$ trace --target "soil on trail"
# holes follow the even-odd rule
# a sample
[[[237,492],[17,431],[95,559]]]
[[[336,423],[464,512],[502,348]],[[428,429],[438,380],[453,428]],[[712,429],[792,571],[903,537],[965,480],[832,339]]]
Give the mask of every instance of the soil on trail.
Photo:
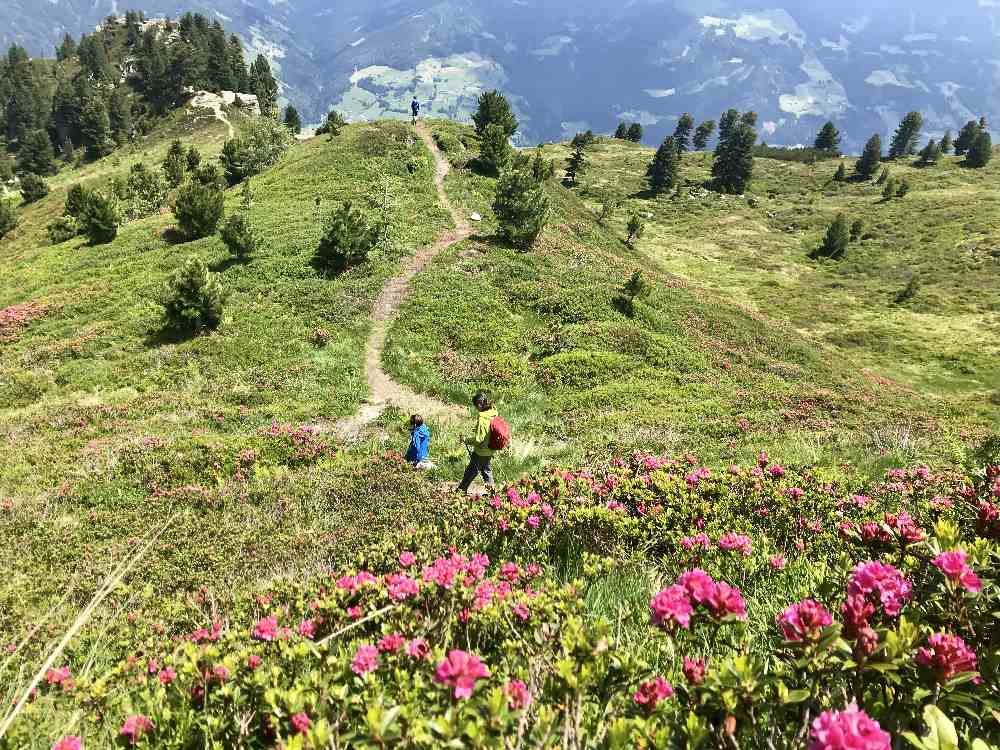
[[[421,122],[415,129],[433,155],[435,162],[435,181],[439,200],[451,215],[455,228],[442,235],[437,241],[405,259],[399,273],[387,281],[375,303],[372,314],[372,329],[366,346],[365,369],[370,395],[357,414],[338,422],[334,430],[342,440],[354,440],[364,427],[378,418],[387,406],[393,405],[407,413],[418,413],[439,423],[468,417],[468,410],[418,393],[394,380],[383,370],[382,357],[389,326],[401,303],[408,295],[410,282],[436,256],[451,246],[468,238],[473,233],[469,223],[449,201],[444,188],[444,180],[451,167]]]

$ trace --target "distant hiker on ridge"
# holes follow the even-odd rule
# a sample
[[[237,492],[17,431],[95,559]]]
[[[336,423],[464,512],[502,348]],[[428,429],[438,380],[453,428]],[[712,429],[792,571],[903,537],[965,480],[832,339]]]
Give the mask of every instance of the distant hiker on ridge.
[[[420,110],[420,105],[415,95],[411,103],[412,119],[412,123],[415,125],[418,119]]]
[[[413,467],[419,470],[434,468],[429,459],[429,447],[431,436],[430,430],[424,423],[422,416],[415,414],[410,417],[410,428],[411,440],[405,458]]]
[[[472,399],[473,405],[477,411],[475,432],[473,436],[464,439],[470,459],[462,481],[457,489],[465,495],[477,474],[481,474],[486,487],[492,487],[494,483],[491,465],[491,460],[495,453],[506,448],[510,441],[510,431],[508,425],[491,405],[485,394],[478,392]]]

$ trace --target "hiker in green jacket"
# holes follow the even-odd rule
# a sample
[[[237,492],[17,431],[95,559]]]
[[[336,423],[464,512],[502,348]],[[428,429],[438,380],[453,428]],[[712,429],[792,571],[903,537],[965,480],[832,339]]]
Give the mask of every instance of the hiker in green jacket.
[[[470,459],[462,481],[457,489],[465,495],[477,474],[481,474],[487,487],[492,487],[494,482],[491,466],[491,460],[495,451],[490,447],[491,427],[493,419],[497,417],[498,413],[491,405],[485,394],[480,392],[475,394],[472,401],[473,405],[477,411],[476,424],[474,436],[465,438],[464,442],[469,452]]]

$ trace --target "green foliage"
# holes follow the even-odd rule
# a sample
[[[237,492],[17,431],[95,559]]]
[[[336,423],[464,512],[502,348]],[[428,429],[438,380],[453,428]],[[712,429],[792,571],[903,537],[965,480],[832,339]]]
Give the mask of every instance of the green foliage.
[[[36,202],[49,195],[49,186],[43,178],[33,173],[23,173],[20,178],[20,187],[25,205]]]
[[[78,218],[81,233],[87,237],[91,244],[95,245],[111,243],[117,236],[118,228],[123,219],[120,203],[113,193],[88,192]]]
[[[637,242],[642,239],[645,229],[645,224],[641,216],[638,211],[632,211],[629,216],[626,228],[627,232],[626,244],[630,247],[634,247]]]
[[[513,158],[513,151],[507,133],[500,124],[490,122],[485,127],[481,137],[480,154],[480,160],[486,172],[496,176],[509,167]]]
[[[843,182],[847,179],[846,171],[846,167],[843,161],[841,161],[836,172],[835,171],[834,180],[838,182]]]
[[[850,229],[846,217],[840,213],[828,229],[822,245],[819,249],[818,256],[838,260],[843,257],[850,243]]]
[[[188,172],[195,172],[200,167],[202,160],[201,154],[195,145],[191,145],[188,149],[186,155],[186,164]]]
[[[620,122],[617,127],[614,133],[613,138],[620,140],[627,140],[628,128],[625,122]]]
[[[173,211],[182,234],[190,241],[210,236],[215,233],[223,217],[225,197],[223,191],[216,186],[202,184],[195,182],[188,182],[181,189],[176,198]]]
[[[257,97],[264,119],[270,119],[274,113],[279,93],[279,87],[272,73],[269,61],[263,54],[259,54],[256,59],[251,65],[249,72],[249,83],[251,90]]]
[[[754,146],[753,152],[756,158],[765,158],[777,160],[802,163],[812,165],[818,162],[840,158],[839,152],[831,152],[819,150],[812,148],[798,148],[778,146],[773,146],[764,143]]]
[[[942,154],[950,154],[954,144],[951,132],[951,130],[946,130],[946,131],[940,142],[940,149]]]
[[[259,238],[258,233],[250,217],[250,212],[253,202],[253,193],[249,179],[243,183],[241,209],[230,216],[221,231],[221,238],[233,256],[240,260],[247,259],[255,254],[259,246]]]
[[[371,252],[378,242],[378,228],[371,225],[365,215],[348,201],[332,212],[326,219],[322,236],[314,255],[314,266],[322,272],[330,274],[340,274],[352,267],[366,263]]]
[[[896,198],[903,198],[910,192],[911,188],[910,183],[905,179],[901,179],[898,184],[896,191]]]
[[[71,216],[66,215],[56,218],[47,225],[46,230],[50,243],[53,245],[61,244],[74,238],[80,234],[80,229],[77,220]]]
[[[850,229],[850,238],[851,242],[857,242],[862,238],[864,231],[864,222],[861,218],[857,218],[852,223]]]
[[[589,148],[595,144],[597,140],[596,136],[591,129],[584,132],[578,132],[573,138],[570,143],[571,147],[575,148],[581,145],[584,149]]]
[[[920,155],[919,163],[926,166],[937,164],[941,158],[942,152],[941,146],[932,138],[925,147],[921,150]]]
[[[716,122],[713,120],[707,120],[699,124],[695,131],[693,142],[694,149],[698,151],[704,151],[707,147],[709,142],[716,129]]]
[[[171,145],[162,164],[162,170],[169,185],[173,187],[178,187],[183,183],[186,173],[188,164],[187,157],[187,153],[183,145],[179,140],[175,140]]]
[[[881,139],[878,134],[874,134],[867,142],[865,146],[861,158],[855,163],[855,170],[858,175],[866,179],[871,179],[874,175],[881,161]]]
[[[635,301],[647,299],[651,292],[651,287],[645,280],[641,271],[636,270],[620,290],[620,300],[622,301],[625,314],[632,318],[635,312]]]
[[[629,127],[626,134],[627,140],[628,140],[634,143],[641,143],[643,136],[643,129],[641,124],[637,122],[633,122]]]
[[[18,172],[25,173],[32,173],[36,175],[50,175],[55,173],[54,152],[48,134],[42,130],[31,130],[23,137],[19,145],[16,162]]]
[[[657,150],[647,169],[647,176],[649,188],[653,195],[658,195],[671,190],[678,184],[680,173],[680,161],[679,154],[682,150],[676,141],[674,136],[668,136]]]
[[[135,220],[158,214],[166,203],[169,188],[164,178],[158,171],[150,170],[143,163],[139,162],[132,166],[126,182],[123,197],[125,214],[128,220]]]
[[[284,115],[284,124],[292,133],[297,135],[301,133],[302,127],[301,118],[296,108],[292,105],[287,105]]]
[[[65,204],[64,213],[75,218],[79,218],[82,213],[88,199],[90,193],[79,183],[74,183],[68,190]]]
[[[896,197],[899,189],[899,184],[894,177],[888,177],[883,184],[883,199],[887,201]]]
[[[983,129],[977,135],[969,147],[966,156],[966,162],[970,167],[977,168],[985,167],[989,162],[992,157],[992,144],[991,137],[988,131]]]
[[[259,174],[277,163],[291,146],[294,140],[288,128],[270,117],[260,117],[252,120],[241,131],[239,137],[226,141],[221,157],[227,181],[234,186],[245,179]]]
[[[901,305],[906,303],[913,299],[919,292],[921,284],[920,276],[914,272],[911,276],[905,287],[897,295],[894,302]]]
[[[876,186],[883,186],[890,177],[890,172],[888,167],[883,167],[881,172],[875,183]]]
[[[688,113],[683,113],[678,120],[673,136],[678,153],[683,153],[691,149],[691,135],[695,125],[694,118]]]
[[[501,176],[497,182],[493,205],[493,210],[497,220],[497,230],[500,238],[517,248],[526,249],[532,246],[545,227],[549,213],[549,200],[542,185],[531,172],[524,170],[511,170]]]
[[[339,136],[342,130],[347,124],[345,119],[335,110],[331,110],[323,123],[316,131],[317,135],[328,134],[332,138]]]
[[[889,151],[889,158],[894,159],[912,155],[916,153],[917,148],[923,123],[922,115],[918,112],[912,111],[905,116],[898,127],[891,141]]]
[[[17,227],[18,221],[17,211],[12,201],[0,197],[0,240],[4,239],[7,235]]]
[[[586,172],[588,167],[587,146],[582,140],[574,146],[567,160],[567,164],[565,172],[566,179],[571,185],[575,185],[579,177],[583,176]]]
[[[815,150],[833,153],[838,152],[841,139],[839,131],[832,122],[828,121],[823,126],[817,135],[814,145]]]
[[[605,195],[601,200],[601,209],[598,218],[598,223],[602,226],[606,226],[615,213],[622,205],[621,201],[617,196],[611,195]]]
[[[113,146],[110,118],[106,104],[99,94],[94,93],[87,96],[83,101],[80,114],[80,128],[81,138],[86,150],[87,157],[91,159],[99,159],[109,154]]]
[[[965,155],[968,150],[971,149],[983,128],[981,127],[979,122],[975,120],[970,120],[961,129],[957,138],[954,143],[954,150],[956,155]]]
[[[720,126],[720,137],[715,153],[712,169],[712,176],[719,191],[732,194],[741,194],[749,187],[753,174],[754,157],[753,152],[756,141],[757,134],[746,115],[752,113],[745,113],[742,119],[738,119],[732,110],[723,115],[725,127]]]
[[[508,138],[513,136],[518,127],[518,122],[505,96],[497,90],[482,92],[478,100],[477,111],[471,116],[475,126],[476,132],[481,138],[486,134],[487,126],[493,124],[499,126]]]
[[[216,275],[209,272],[208,268],[199,257],[189,257],[164,285],[160,301],[164,309],[164,317],[165,327],[181,335],[197,335],[207,331],[216,329],[222,322],[223,310],[227,295]]]

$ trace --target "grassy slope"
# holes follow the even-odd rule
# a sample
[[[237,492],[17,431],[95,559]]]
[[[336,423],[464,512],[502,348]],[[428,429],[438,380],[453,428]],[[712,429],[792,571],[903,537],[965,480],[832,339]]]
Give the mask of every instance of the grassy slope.
[[[328,435],[305,439],[322,455],[302,457],[291,437],[263,434],[272,422],[326,426],[333,418],[353,412],[366,394],[362,362],[371,306],[385,279],[399,266],[395,251],[335,279],[320,278],[310,265],[325,213],[346,198],[364,202],[378,172],[387,173],[393,187],[399,252],[427,243],[449,225],[446,213],[437,204],[429,152],[403,128],[355,125],[336,140],[315,139],[295,146],[279,165],[253,181],[257,199],[252,214],[263,236],[263,250],[246,264],[232,264],[218,236],[187,244],[170,244],[170,212],[125,226],[112,244],[89,248],[80,239],[52,248],[44,238],[44,223],[61,212],[66,187],[78,176],[101,180],[132,163],[126,155],[53,180],[53,194],[25,210],[18,233],[0,244],[0,308],[33,300],[47,306],[47,314],[20,331],[17,340],[0,346],[0,440],[15,449],[0,451],[0,496],[6,506],[0,519],[0,562],[7,573],[0,588],[0,640],[18,638],[25,624],[69,590],[68,612],[76,611],[110,567],[140,536],[181,512],[139,576],[159,593],[213,583],[221,593],[234,582],[250,583],[288,565],[302,567],[357,546],[351,535],[375,534],[384,522],[394,528],[401,516],[390,498],[374,510],[360,463],[341,455],[313,469],[332,443]],[[213,335],[176,343],[162,337],[156,295],[166,277],[190,255],[199,255],[219,271],[231,295],[221,329]],[[221,146],[220,124],[188,132],[187,140],[212,157]],[[142,154],[148,164],[161,158],[169,137]],[[313,333],[323,327],[331,334],[327,346],[313,344]],[[239,203],[238,189],[226,198],[230,210]]]
[[[758,303],[737,281],[749,277],[780,300],[780,267],[768,278],[759,268],[728,276],[736,261],[692,260],[693,269],[714,265],[717,275],[694,276],[697,286],[682,279],[686,257],[664,249],[665,238],[688,237],[683,247],[713,243],[750,254],[773,232],[762,224],[769,210],[777,221],[815,224],[814,237],[826,220],[803,211],[811,196],[775,197],[754,212],[743,200],[710,196],[677,210],[669,199],[628,201],[659,218],[635,252],[619,241],[625,209],[607,231],[598,226],[587,203],[554,182],[549,187],[554,216],[535,250],[522,254],[492,243],[489,207],[493,182],[468,170],[455,170],[447,186],[458,203],[484,214],[482,236],[454,250],[416,280],[422,293],[409,301],[390,333],[385,362],[397,376],[448,398],[459,399],[481,384],[497,393],[521,433],[564,441],[564,456],[605,453],[608,448],[695,450],[709,456],[735,458],[768,446],[790,461],[905,461],[949,451],[947,441],[930,442],[944,428],[964,428],[963,403],[900,386],[868,373],[803,323],[826,318],[826,303],[780,324],[785,310],[773,304]],[[649,149],[615,144],[597,146],[588,182],[614,184],[628,195],[636,192]],[[645,269],[656,290],[631,321],[613,305],[617,290],[636,267]],[[466,130],[448,123],[434,125],[461,166],[476,147]],[[806,190],[808,168],[766,161],[757,188],[766,195],[786,171]],[[796,234],[794,251],[802,255],[808,242]],[[549,147],[548,157],[563,157],[566,149]],[[871,348],[869,363],[879,364],[878,352]],[[870,269],[869,285],[877,284],[877,270]],[[886,209],[904,213],[907,202]],[[760,214],[748,222],[742,213]],[[810,301],[804,290],[799,306]],[[463,138],[468,148],[455,148]]]

